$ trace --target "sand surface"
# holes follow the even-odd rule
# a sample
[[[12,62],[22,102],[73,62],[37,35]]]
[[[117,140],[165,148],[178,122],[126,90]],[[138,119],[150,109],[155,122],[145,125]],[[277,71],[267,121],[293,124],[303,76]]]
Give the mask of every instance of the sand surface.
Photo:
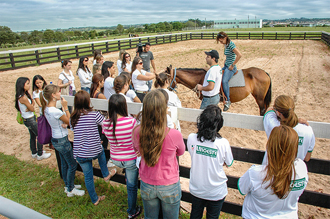
[[[265,70],[270,74],[272,81],[272,103],[278,95],[285,94],[294,98],[296,106],[295,112],[298,116],[311,121],[330,122],[330,103],[329,98],[330,91],[327,85],[330,83],[330,50],[326,45],[318,41],[303,40],[299,41],[241,40],[233,40],[243,56],[237,65],[239,69],[257,67]],[[53,151],[50,159],[40,161],[32,160],[29,145],[29,136],[26,126],[16,123],[16,111],[14,107],[15,83],[17,78],[23,76],[28,77],[32,80],[34,75],[40,74],[49,82],[57,83],[59,74],[62,70],[59,62],[45,65],[1,72],[0,86],[2,91],[0,95],[1,106],[0,117],[1,124],[0,131],[0,152],[15,156],[21,160],[32,162],[57,168],[55,155]],[[158,72],[171,64],[175,67],[196,68],[207,67],[204,52],[216,48],[220,54],[219,65],[223,65],[224,58],[222,45],[217,44],[212,40],[195,40],[163,45],[152,46],[151,50],[154,54],[156,66]],[[267,140],[265,132],[250,130],[224,127],[220,132],[222,136],[228,139],[231,145],[240,147],[264,150]],[[307,189],[330,194],[330,176],[310,173]],[[242,101],[231,105],[229,112],[252,115],[259,115],[258,107],[254,99],[251,95]],[[323,218],[330,217],[330,210],[307,205],[299,204],[299,218]],[[193,92],[189,92],[183,85],[179,85],[178,91],[183,107],[192,108],[199,108],[201,102]],[[329,146],[330,140],[317,138],[312,157],[330,160],[330,150]],[[225,170],[228,175],[241,176],[252,164],[235,161],[232,167]],[[181,122],[182,133],[185,138],[191,133],[196,131],[196,124],[189,122]],[[242,204],[244,199],[237,190],[230,189],[229,194],[225,200]],[[190,166],[190,157],[187,151],[180,160],[180,165]],[[104,55],[106,61],[117,61],[118,52]],[[189,183],[188,179],[181,179],[182,190],[189,190]],[[73,73],[77,70],[78,60],[74,59],[72,66]],[[80,90],[80,82],[77,76],[75,82],[76,87]],[[133,57],[135,50],[128,50]],[[92,68],[92,59],[88,65]],[[71,132],[70,138],[74,137]],[[220,108],[224,106],[219,103]]]

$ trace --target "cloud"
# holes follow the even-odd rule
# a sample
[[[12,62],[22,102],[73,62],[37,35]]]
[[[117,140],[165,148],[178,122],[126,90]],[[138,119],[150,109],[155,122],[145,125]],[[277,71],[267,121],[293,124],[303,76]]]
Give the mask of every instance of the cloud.
[[[120,23],[124,25],[148,23],[154,23],[166,21],[183,21],[191,18],[208,19],[206,20],[242,19],[257,17],[257,19],[280,19],[296,17],[330,17],[329,0],[321,1],[310,1],[302,0],[282,1],[258,0],[252,1],[236,0],[214,1],[187,0],[177,1],[172,0],[162,1],[140,0],[103,1],[105,0],[73,0],[69,1],[65,0],[2,0],[0,3],[1,25],[9,26],[14,31],[50,29],[89,26],[114,26]]]

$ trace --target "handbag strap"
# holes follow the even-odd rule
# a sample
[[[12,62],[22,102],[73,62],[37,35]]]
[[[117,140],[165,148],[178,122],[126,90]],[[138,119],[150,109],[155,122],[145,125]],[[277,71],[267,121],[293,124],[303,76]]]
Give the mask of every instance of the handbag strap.
[[[60,73],[64,75],[64,76],[68,81],[69,82],[70,81],[66,75],[67,74],[65,74],[62,72]]]

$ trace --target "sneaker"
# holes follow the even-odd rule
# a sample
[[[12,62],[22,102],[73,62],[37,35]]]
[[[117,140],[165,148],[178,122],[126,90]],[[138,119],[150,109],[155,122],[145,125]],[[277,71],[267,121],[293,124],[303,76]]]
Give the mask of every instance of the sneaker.
[[[81,185],[74,185],[74,188],[79,189],[81,189]],[[68,187],[64,187],[64,192],[67,193],[68,193],[67,188]]]
[[[85,191],[84,190],[80,190],[75,188],[70,192],[67,192],[67,197],[79,196],[83,196],[85,193]]]
[[[223,111],[227,111],[229,108],[231,104],[231,101],[226,101],[226,103],[225,103]]]
[[[32,158],[36,159],[37,157],[37,152],[36,154],[32,154]]]
[[[107,167],[112,168],[110,167],[115,167],[115,163],[114,165],[113,163],[110,159],[107,164]]]
[[[128,215],[128,219],[133,219],[140,215],[142,211],[142,210],[141,206],[137,206],[136,209],[136,213],[132,215]]]
[[[46,153],[44,152],[41,156],[37,155],[37,159],[38,161],[49,158],[51,155],[51,153]]]

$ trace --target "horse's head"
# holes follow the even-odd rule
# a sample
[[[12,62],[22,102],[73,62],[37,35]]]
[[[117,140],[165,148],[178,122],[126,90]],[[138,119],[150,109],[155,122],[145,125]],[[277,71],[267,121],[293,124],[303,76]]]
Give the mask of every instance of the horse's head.
[[[177,87],[176,76],[172,68],[172,65],[171,65],[167,67],[163,73],[167,74],[169,77],[169,82],[170,84],[169,89],[173,91]]]

